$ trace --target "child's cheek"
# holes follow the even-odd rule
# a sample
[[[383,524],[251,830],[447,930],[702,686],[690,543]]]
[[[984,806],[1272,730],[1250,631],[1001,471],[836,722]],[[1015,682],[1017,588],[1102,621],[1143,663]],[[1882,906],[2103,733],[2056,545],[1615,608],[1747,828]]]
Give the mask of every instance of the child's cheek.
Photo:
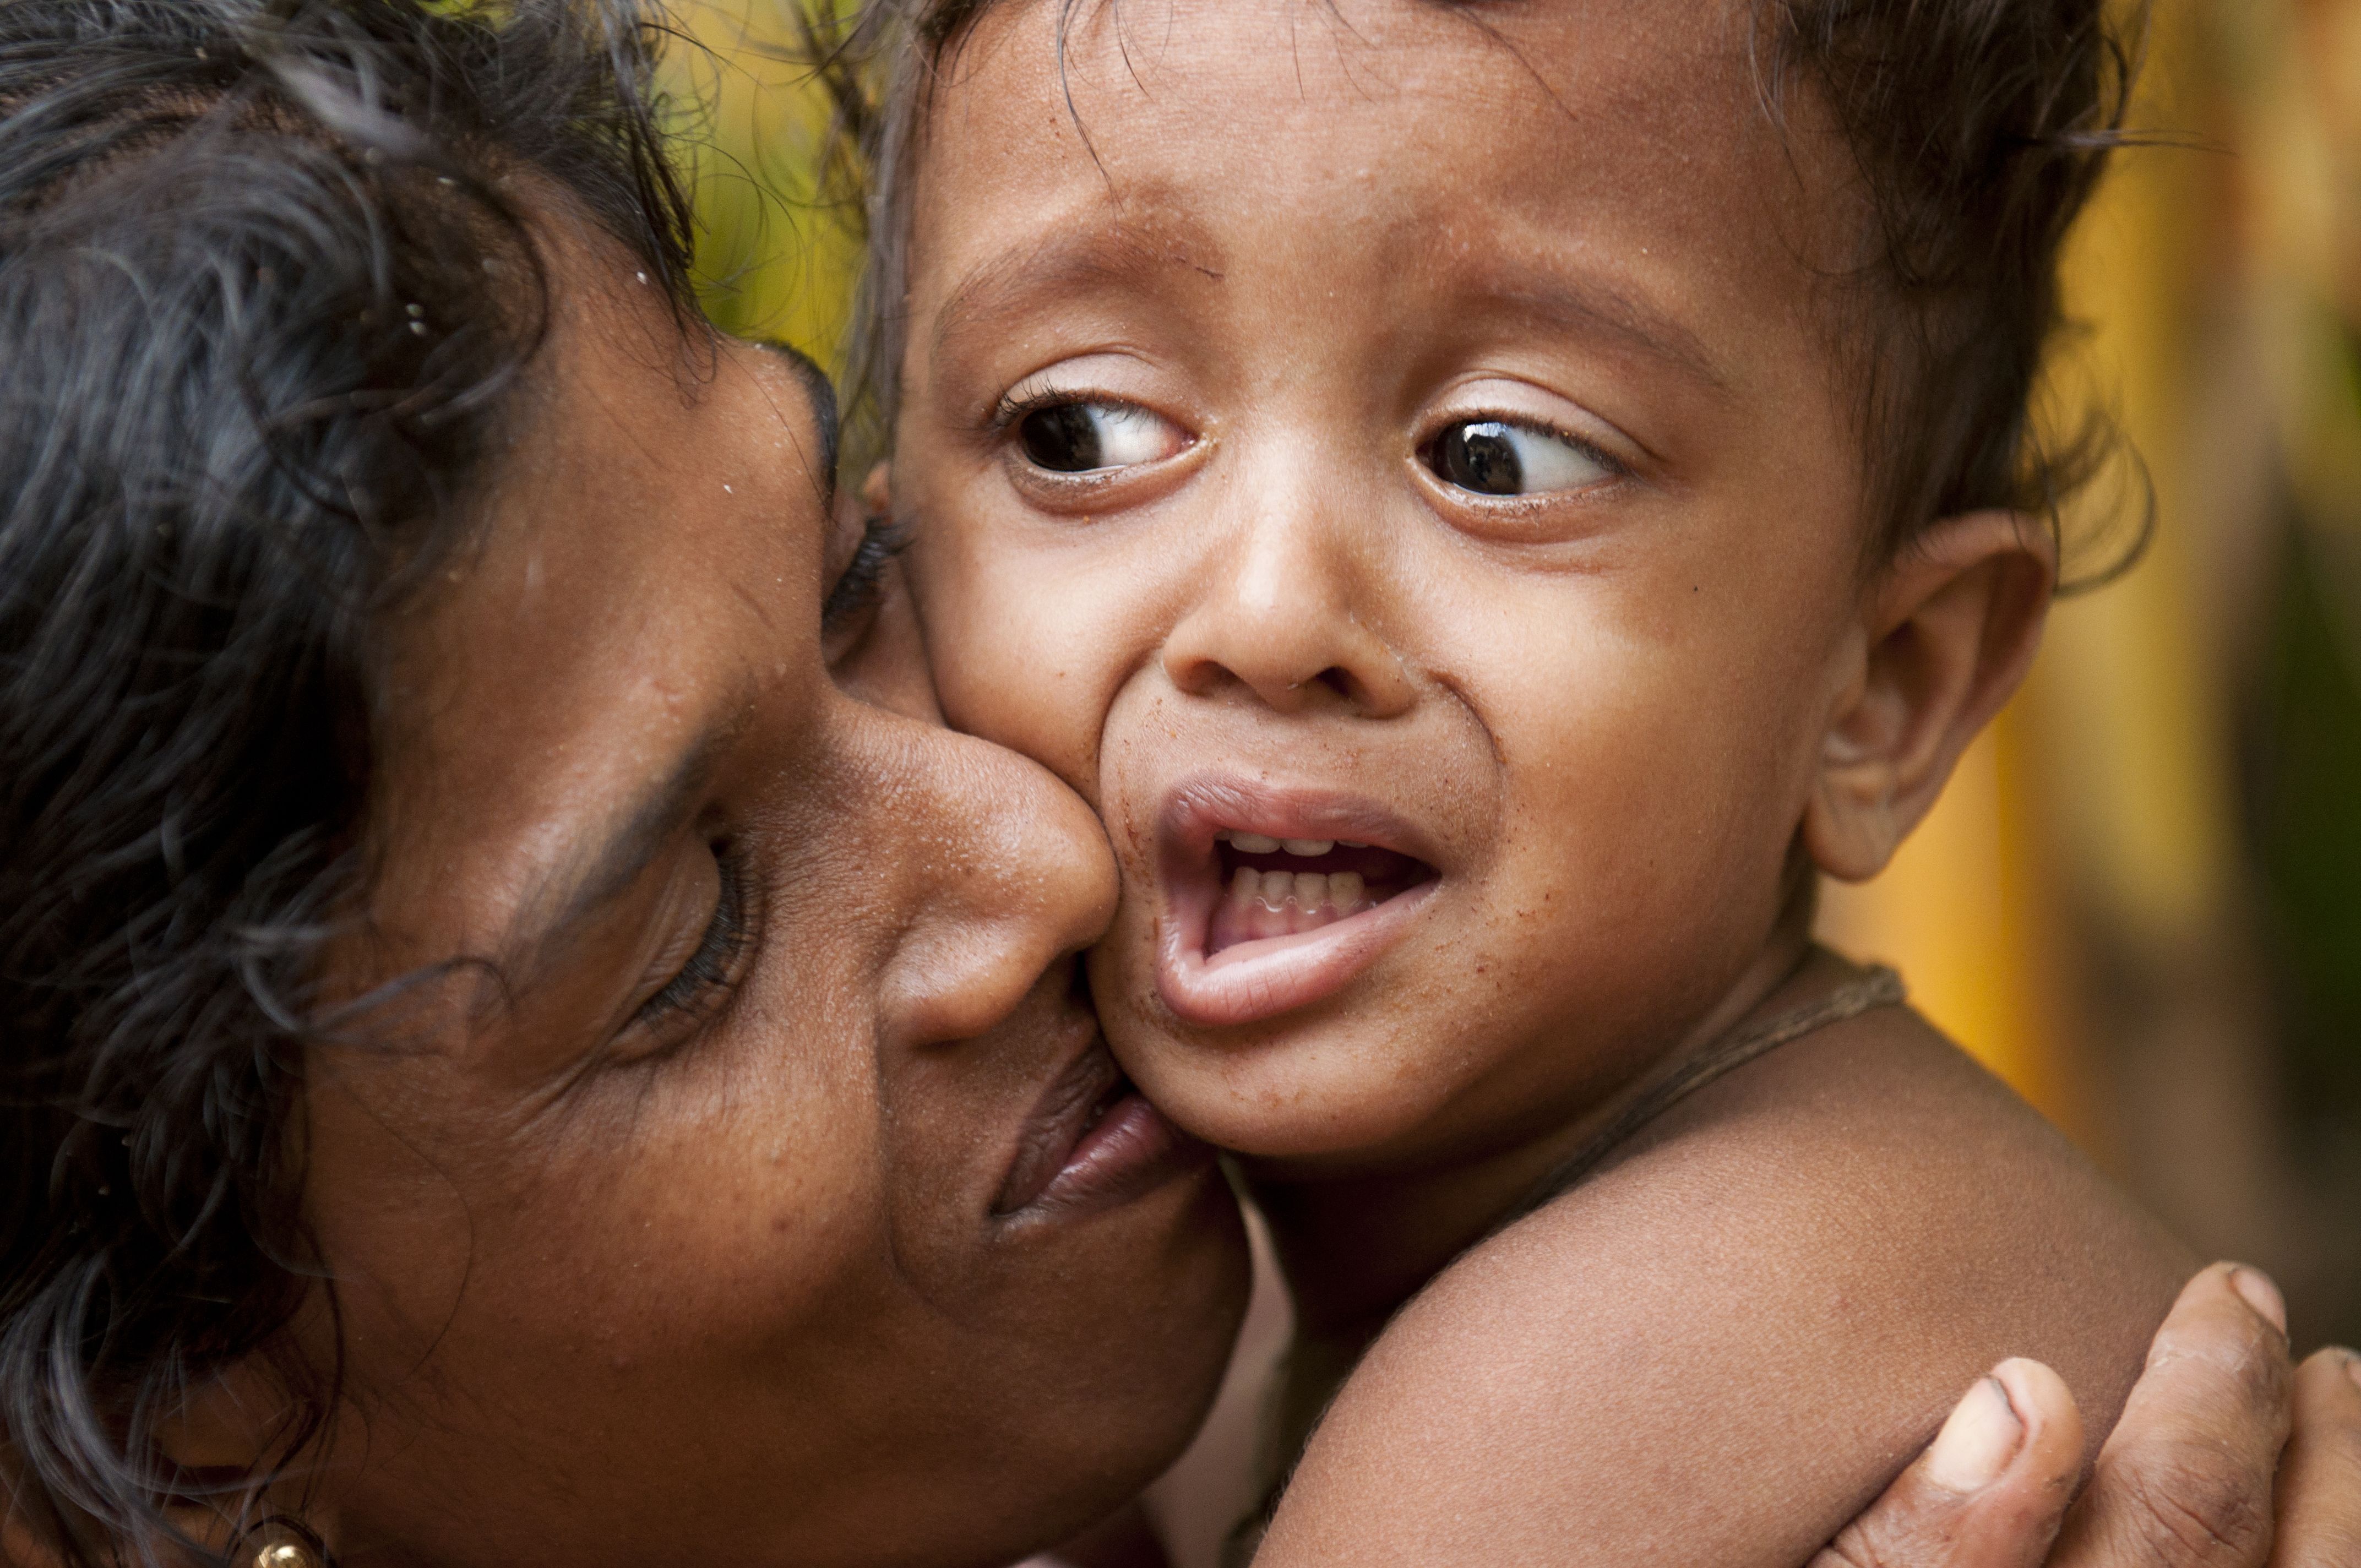
[[[1077,624],[1079,595],[1064,590],[1038,559],[996,542],[986,530],[953,524],[928,529],[914,543],[908,556],[914,597],[944,717],[951,727],[1011,748],[1043,763],[1095,805],[1095,754],[1099,708],[1086,659],[1086,628]]]

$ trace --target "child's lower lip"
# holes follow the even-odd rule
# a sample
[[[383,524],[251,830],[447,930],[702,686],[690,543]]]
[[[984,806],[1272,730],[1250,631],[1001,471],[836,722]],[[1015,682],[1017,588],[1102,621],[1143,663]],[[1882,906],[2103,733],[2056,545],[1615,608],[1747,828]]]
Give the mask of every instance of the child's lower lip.
[[[1251,1024],[1314,1003],[1339,992],[1398,942],[1444,879],[1442,854],[1430,833],[1381,801],[1338,791],[1214,770],[1179,782],[1165,799],[1159,827],[1159,890],[1156,965],[1159,992],[1180,1022],[1217,1027]]]
[[[1250,1024],[1316,1003],[1343,988],[1395,944],[1439,884],[1432,880],[1419,883],[1370,907],[1311,930],[1233,942],[1209,953],[1209,939],[1224,892],[1209,880],[1173,890],[1159,938],[1157,970],[1159,994],[1178,1017],[1186,1023],[1215,1026]]]

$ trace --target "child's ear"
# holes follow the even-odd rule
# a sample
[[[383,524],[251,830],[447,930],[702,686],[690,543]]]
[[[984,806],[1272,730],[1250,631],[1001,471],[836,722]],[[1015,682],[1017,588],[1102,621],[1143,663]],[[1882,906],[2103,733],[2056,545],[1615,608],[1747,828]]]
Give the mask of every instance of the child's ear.
[[[1933,804],[1963,751],[2019,685],[2037,648],[2057,579],[2056,550],[2047,530],[2024,514],[1994,510],[1946,519],[1906,547],[1863,594],[1858,666],[1832,708],[1823,740],[1818,779],[1803,823],[1806,848],[1824,872],[1850,882],[1874,876]]]

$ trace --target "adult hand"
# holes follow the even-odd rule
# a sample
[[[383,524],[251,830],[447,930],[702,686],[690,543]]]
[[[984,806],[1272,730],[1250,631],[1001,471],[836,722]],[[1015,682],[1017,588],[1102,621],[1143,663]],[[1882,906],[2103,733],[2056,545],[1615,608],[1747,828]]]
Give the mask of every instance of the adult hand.
[[[2070,1392],[2048,1367],[2023,1359],[2004,1363],[1967,1394],[1927,1453],[1813,1561],[1811,1568],[2351,1568],[2361,1563],[2361,1358],[2344,1349],[2323,1350],[2291,1372],[2279,1294],[2255,1270],[2218,1264],[2191,1281],[2154,1340],[2147,1368],[2079,1497],[2083,1426]]]

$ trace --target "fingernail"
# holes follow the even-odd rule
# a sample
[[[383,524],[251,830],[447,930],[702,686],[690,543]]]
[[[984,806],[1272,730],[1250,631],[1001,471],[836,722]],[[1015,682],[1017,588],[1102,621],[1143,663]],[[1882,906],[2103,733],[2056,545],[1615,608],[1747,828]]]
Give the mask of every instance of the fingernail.
[[[2259,1270],[2245,1266],[2233,1266],[2230,1277],[2232,1285],[2253,1310],[2271,1322],[2283,1333],[2287,1331],[2287,1313],[2283,1296],[2274,1282]]]
[[[1929,1452],[1927,1475],[1938,1485],[1958,1495],[1977,1492],[1999,1477],[2022,1444],[2024,1431],[1999,1380],[1988,1376],[1977,1384],[1953,1410]]]

